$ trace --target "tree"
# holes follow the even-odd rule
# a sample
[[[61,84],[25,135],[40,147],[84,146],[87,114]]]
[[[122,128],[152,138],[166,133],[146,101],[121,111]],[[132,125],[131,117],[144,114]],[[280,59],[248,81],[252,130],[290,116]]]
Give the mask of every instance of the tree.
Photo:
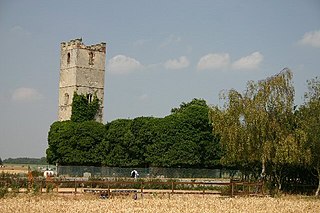
[[[292,73],[289,69],[285,69],[276,75],[256,83],[252,81],[248,82],[245,92],[242,94],[234,90],[230,90],[221,97],[225,100],[224,108],[214,107],[211,113],[213,121],[213,128],[214,132],[220,135],[222,147],[225,152],[222,162],[244,168],[253,166],[252,171],[254,171],[258,162],[261,166],[261,171],[260,176],[264,178],[266,174],[278,185],[278,189],[281,189],[282,177],[282,168],[287,164],[300,163],[303,157],[300,152],[301,147],[305,141],[300,140],[302,133],[293,128],[294,120],[294,115],[293,111],[294,105],[294,89],[291,81],[292,77]],[[266,170],[269,165],[269,171]]]
[[[173,108],[170,115],[162,119],[159,119],[154,127],[154,141],[147,146],[147,160],[152,166],[175,167],[215,167],[220,158],[218,146],[219,146],[219,142],[212,134],[211,129],[211,125],[208,114],[209,108],[204,100],[198,99],[194,99],[188,103],[182,103],[179,108]]]
[[[0,165],[4,165],[3,164],[1,157],[0,158]]]
[[[118,119],[116,120],[111,122],[106,125],[107,132],[106,133],[106,143],[108,148],[108,152],[107,152],[103,161],[103,164],[109,166],[131,166],[132,164],[129,154],[128,149],[129,144],[131,144],[134,139],[131,132],[130,133],[131,120],[127,119]]]
[[[134,167],[141,166],[143,167],[148,166],[148,162],[146,160],[146,146],[154,141],[153,128],[156,123],[157,119],[150,117],[139,117],[132,120],[130,119],[118,119],[107,124],[106,141],[106,147],[108,147],[108,152],[103,162],[104,165],[113,166],[121,166]]]
[[[209,118],[209,108],[205,100],[199,99],[194,99],[188,103],[182,103],[179,108],[175,110],[173,114],[180,114],[181,125],[180,129],[187,128],[186,131],[189,138],[185,139],[190,142],[189,150],[192,146],[194,151],[190,153],[197,153],[198,151],[199,159],[195,158],[198,162],[198,165],[202,167],[219,167],[220,163],[221,153],[219,139],[216,135],[212,133],[212,122]]]
[[[134,138],[134,140],[130,145],[129,149],[131,158],[133,162],[139,162],[139,165],[144,167],[149,166],[149,162],[146,160],[147,150],[147,146],[153,143],[155,139],[156,135],[155,134],[155,127],[158,123],[159,119],[158,118],[148,117],[139,117],[134,119],[133,118],[130,128],[130,130]]]
[[[74,151],[70,148],[71,142],[70,144],[70,139],[74,134],[74,127],[73,122],[67,121],[60,122],[58,121],[52,124],[48,133],[48,149],[46,150],[47,158],[49,164],[55,164],[57,163],[66,164],[65,156],[64,155],[68,153]],[[69,148],[69,151],[65,150]]]
[[[48,136],[48,144],[49,146],[46,152],[47,154],[47,159],[50,164],[58,163],[64,165],[101,165],[103,153],[98,153],[98,148],[100,148],[100,143],[102,143],[105,137],[105,129],[104,125],[98,122],[92,121],[80,122],[65,121],[61,122],[56,122],[51,125],[50,130]]]
[[[315,194],[318,196],[320,191],[320,79],[317,77],[308,81],[307,80],[308,86],[308,92],[305,93],[305,101],[304,105],[300,108],[301,113],[300,116],[302,128],[306,132],[307,136],[308,144],[308,148],[305,152],[306,155],[310,155],[311,159],[311,166],[316,170],[318,178],[318,186]]]

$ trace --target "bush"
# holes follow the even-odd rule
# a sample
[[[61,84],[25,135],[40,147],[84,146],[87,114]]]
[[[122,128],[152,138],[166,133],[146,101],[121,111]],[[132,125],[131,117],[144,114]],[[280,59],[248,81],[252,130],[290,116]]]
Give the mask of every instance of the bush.
[[[8,192],[8,188],[6,187],[0,187],[0,198],[3,198]]]
[[[36,194],[40,193],[42,189],[41,188],[41,181],[40,183],[38,182],[34,182],[32,186],[32,191],[35,195]]]

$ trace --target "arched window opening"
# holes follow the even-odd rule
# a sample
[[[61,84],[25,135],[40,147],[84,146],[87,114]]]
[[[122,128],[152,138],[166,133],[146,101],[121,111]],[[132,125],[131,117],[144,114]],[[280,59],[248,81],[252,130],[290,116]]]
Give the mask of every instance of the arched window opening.
[[[94,56],[93,52],[89,52],[89,65],[93,65],[94,63]]]
[[[69,94],[67,93],[65,93],[64,98],[64,105],[68,105],[69,101]]]
[[[70,53],[67,53],[67,62],[69,65],[70,61]]]
[[[87,100],[90,104],[93,100],[93,95],[91,94],[87,94]]]

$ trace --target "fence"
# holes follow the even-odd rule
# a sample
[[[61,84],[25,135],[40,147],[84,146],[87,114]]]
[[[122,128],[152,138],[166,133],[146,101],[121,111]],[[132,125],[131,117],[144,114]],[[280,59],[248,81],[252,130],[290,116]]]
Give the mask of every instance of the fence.
[[[130,168],[108,167],[104,167],[82,166],[58,166],[57,171],[58,175],[62,176],[83,177],[84,173],[89,173],[93,177],[129,177],[132,170],[137,170],[140,178],[216,178],[227,178],[227,179],[240,177],[241,173],[237,170],[217,169],[208,169],[170,168],[159,168],[155,167],[143,168]]]
[[[153,181],[106,181],[108,180],[100,181],[88,181],[75,179],[71,181],[71,180],[48,179],[46,180],[32,180],[32,181],[25,179],[16,180],[13,184],[12,180],[6,179],[8,180],[0,180],[2,187],[14,189],[15,192],[28,192],[36,190],[40,193],[53,191],[60,193],[73,193],[73,194],[90,192],[110,195],[114,192],[121,193],[122,191],[126,193],[132,189],[137,193],[144,194],[152,193],[181,194],[209,194],[222,195],[234,197],[236,195],[264,195],[263,186],[263,182],[249,183],[251,182],[238,182],[206,181],[208,182],[202,181],[197,182],[195,181],[161,181],[157,180]]]

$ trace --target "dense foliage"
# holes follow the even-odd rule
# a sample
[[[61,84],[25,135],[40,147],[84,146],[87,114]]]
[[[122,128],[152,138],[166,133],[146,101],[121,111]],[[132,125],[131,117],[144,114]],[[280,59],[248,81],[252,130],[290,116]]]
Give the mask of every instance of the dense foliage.
[[[94,120],[96,115],[97,115],[100,105],[99,100],[96,95],[94,96],[92,101],[88,101],[87,97],[84,95],[78,94],[75,92],[73,97],[72,106],[72,111],[71,120],[75,122],[82,122],[87,121]]]
[[[62,122],[56,122],[52,124],[49,133],[48,137],[49,147],[47,150],[47,159],[49,163],[53,164],[57,162],[61,164],[74,165],[99,165],[99,160],[103,154],[99,152],[99,148],[104,139],[105,129],[104,125],[100,123],[93,121],[78,122],[68,121],[64,121]]]
[[[285,69],[276,75],[259,82],[249,82],[245,91],[241,94],[235,90],[231,90],[224,93],[222,97],[225,102],[223,107],[213,107],[211,111],[211,115],[213,122],[213,133],[219,134],[221,146],[224,154],[221,160],[224,165],[234,165],[241,170],[246,179],[256,179],[261,178],[267,181],[276,191],[287,190],[291,191],[297,189],[292,189],[292,185],[296,186],[305,184],[312,185],[316,184],[316,176],[311,175],[314,173],[320,174],[319,123],[320,113],[319,115],[320,86],[319,81],[313,80],[309,82],[309,92],[306,96],[306,103],[299,110],[294,104],[294,88],[292,82],[292,74],[289,69]],[[320,190],[320,183],[318,190]]]
[[[318,187],[316,191],[316,195],[319,195],[320,189],[320,79],[316,77],[316,78],[312,79],[308,81],[308,91],[305,95],[305,103],[300,107],[299,114],[299,126],[306,135],[307,145],[305,149],[306,150],[303,154],[309,155],[310,159],[309,166],[317,172],[315,172],[318,179]]]
[[[56,122],[52,124],[48,135],[49,148],[47,150],[47,158],[49,163],[59,163],[63,165],[97,165],[131,167],[134,166],[187,167],[215,167],[219,166],[220,154],[219,141],[212,133],[211,125],[208,116],[209,108],[204,100],[195,99],[188,103],[182,103],[179,108],[172,109],[172,113],[164,118],[144,117],[140,117],[133,119],[119,119],[106,124],[106,125],[93,121],[74,122],[73,120],[60,122]]]

